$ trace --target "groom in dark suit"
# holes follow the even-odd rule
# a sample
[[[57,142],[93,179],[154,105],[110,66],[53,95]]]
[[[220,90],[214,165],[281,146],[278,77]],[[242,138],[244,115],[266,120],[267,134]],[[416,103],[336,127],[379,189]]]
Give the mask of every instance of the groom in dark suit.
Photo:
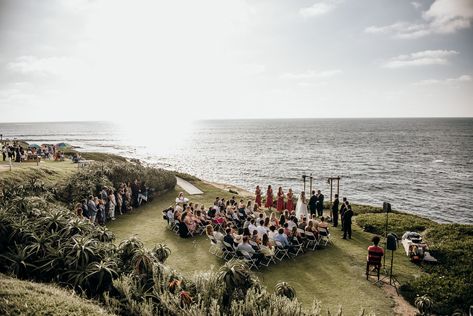
[[[312,190],[312,195],[310,199],[308,204],[310,213],[311,215],[315,215],[316,214],[317,206],[317,197],[314,190],[313,192]]]

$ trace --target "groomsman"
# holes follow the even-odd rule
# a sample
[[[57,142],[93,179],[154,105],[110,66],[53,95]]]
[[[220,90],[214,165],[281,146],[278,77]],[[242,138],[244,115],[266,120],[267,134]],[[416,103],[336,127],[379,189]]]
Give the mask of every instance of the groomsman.
[[[339,204],[339,199],[338,194],[335,194],[335,199],[332,205],[332,209],[331,207],[332,213],[332,219],[333,227],[337,227],[338,226],[338,222]]]
[[[317,197],[314,190],[313,192],[312,190],[312,195],[310,199],[308,204],[310,213],[311,215],[315,215],[316,214],[317,206],[317,201],[318,201]]]
[[[340,210],[341,221],[342,227],[341,229],[343,230],[344,226],[344,215],[346,210],[347,198],[345,197],[343,197],[342,202],[343,200]]]
[[[352,231],[352,218],[354,214],[350,205],[347,202],[347,208],[344,215],[343,222],[343,226],[344,230],[343,239],[351,239]]]
[[[319,217],[323,216],[324,202],[324,196],[319,189],[317,192],[317,213]]]

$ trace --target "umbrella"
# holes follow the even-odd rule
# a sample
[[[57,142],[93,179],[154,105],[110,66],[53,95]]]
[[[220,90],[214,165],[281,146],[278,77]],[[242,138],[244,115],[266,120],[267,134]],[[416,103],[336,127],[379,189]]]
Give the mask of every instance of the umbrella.
[[[55,145],[57,148],[61,148],[62,149],[66,148],[71,147],[69,144],[65,143],[61,142],[63,143],[59,143]]]
[[[36,148],[36,149],[40,148],[40,146],[36,144],[30,144],[29,147],[32,148]]]

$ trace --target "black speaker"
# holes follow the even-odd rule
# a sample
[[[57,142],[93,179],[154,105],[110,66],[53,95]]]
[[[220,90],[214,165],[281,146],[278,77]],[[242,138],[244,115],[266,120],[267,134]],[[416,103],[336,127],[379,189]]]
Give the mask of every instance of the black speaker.
[[[384,202],[383,205],[383,211],[387,213],[391,212],[391,204],[386,202]]]
[[[395,234],[391,233],[390,232],[387,236],[387,243],[386,245],[388,250],[396,250],[397,248],[397,236]]]

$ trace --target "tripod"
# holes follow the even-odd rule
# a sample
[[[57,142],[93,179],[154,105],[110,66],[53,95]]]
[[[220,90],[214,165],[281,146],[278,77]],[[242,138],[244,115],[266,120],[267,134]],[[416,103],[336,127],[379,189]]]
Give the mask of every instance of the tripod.
[[[393,267],[394,251],[395,250],[391,249],[391,259],[390,263],[389,274],[385,265],[384,268],[384,272],[385,276],[379,281],[378,282],[379,284],[383,283],[384,284],[388,284],[387,280],[389,276],[389,285],[394,287],[396,291],[396,292],[399,296],[399,292],[398,289],[400,285],[400,283],[396,277],[393,273]]]

